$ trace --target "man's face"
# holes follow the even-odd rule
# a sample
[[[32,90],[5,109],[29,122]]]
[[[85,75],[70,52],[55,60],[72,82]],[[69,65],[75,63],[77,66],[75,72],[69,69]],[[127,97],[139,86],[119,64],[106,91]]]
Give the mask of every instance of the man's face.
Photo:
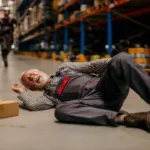
[[[10,13],[10,11],[9,10],[5,10],[4,12],[4,16],[7,17],[9,17]]]
[[[41,89],[45,86],[49,79],[49,76],[43,72],[36,69],[33,69],[26,71],[22,74],[21,79],[22,84],[27,88],[31,90],[43,90]]]

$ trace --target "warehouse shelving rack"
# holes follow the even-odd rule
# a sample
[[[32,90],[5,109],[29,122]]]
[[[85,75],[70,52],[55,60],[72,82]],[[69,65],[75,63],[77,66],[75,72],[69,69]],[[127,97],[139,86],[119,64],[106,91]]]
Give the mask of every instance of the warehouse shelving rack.
[[[42,1],[44,2],[44,19],[40,21],[34,26],[33,26],[26,32],[22,35],[19,35],[19,50],[26,51],[33,51],[32,46],[38,42],[43,41],[44,41],[44,49],[42,50],[46,51],[47,49],[47,45],[48,41],[47,36],[48,38],[48,33],[52,31],[52,28],[48,25],[46,17],[46,3],[50,0],[22,0],[22,1],[19,5],[16,10],[17,11],[15,12],[20,14],[19,21],[18,19],[19,24],[24,20],[25,16],[27,16],[35,5],[37,5]],[[42,51],[39,48],[35,51]]]
[[[68,26],[69,26],[78,22],[80,22],[80,53],[84,55],[85,41],[85,27],[84,20],[88,18],[101,13],[102,12],[108,12],[108,16],[107,14],[108,20],[108,46],[109,44],[108,54],[111,55],[112,40],[112,36],[111,19],[111,11],[110,11],[112,6],[115,7],[116,7],[125,3],[129,1],[127,0],[119,0],[112,5],[111,3],[109,6],[105,6],[105,7],[93,10],[94,9],[92,7],[91,9],[92,11],[89,13],[84,13],[79,17],[71,21],[68,21],[67,11],[68,8],[76,4],[76,3],[80,3],[80,5],[84,4],[84,1],[86,5],[86,0],[74,0],[74,1],[69,2],[65,4],[63,8],[62,8],[56,13],[61,13],[62,11],[66,11],[64,12],[65,16],[65,20],[63,24],[56,24],[55,26],[55,30],[59,30],[60,28],[64,28],[64,37],[65,41],[64,43],[65,47],[64,50],[65,52],[68,46]],[[56,35],[54,39],[56,40]],[[57,50],[56,46],[55,49],[56,50]],[[56,43],[56,41],[54,42]],[[56,45],[58,44],[54,44]]]
[[[42,40],[47,41],[47,37],[49,34],[53,35],[54,45],[54,52],[57,53],[58,51],[57,44],[58,46],[58,40],[59,36],[57,35],[61,32],[62,34],[62,28],[63,30],[63,40],[64,45],[63,48],[64,52],[68,52],[69,40],[69,36],[70,28],[76,25],[81,28],[80,29],[80,52],[82,57],[84,57],[85,51],[85,30],[88,25],[86,24],[88,23],[93,26],[99,26],[103,25],[107,26],[107,33],[106,31],[107,37],[107,41],[106,45],[108,45],[107,53],[111,56],[112,48],[113,33],[112,28],[112,23],[119,20],[124,19],[129,19],[129,17],[134,17],[146,14],[150,14],[150,1],[148,0],[144,0],[141,4],[141,0],[117,0],[115,1],[111,4],[107,6],[98,9],[94,9],[92,5],[89,9],[89,11],[85,13],[81,13],[80,17],[76,17],[73,21],[68,19],[70,9],[72,9],[71,11],[76,9],[77,8],[73,9],[72,8],[77,7],[79,11],[82,4],[86,4],[86,0],[73,0],[69,2],[66,1],[66,2],[63,7],[62,7],[57,11],[55,13],[56,18],[59,13],[64,13],[65,19],[63,23],[57,24],[56,19],[52,21],[55,21],[55,25],[54,29],[52,29],[48,26],[47,21],[46,19],[42,20],[35,26],[29,29],[22,37],[19,44],[20,46],[20,50],[28,51],[33,49],[29,48],[26,43],[29,43],[29,45],[33,45],[37,42],[34,41],[40,41]],[[28,8],[31,8],[36,5],[42,0],[23,0],[19,6],[18,7],[16,11],[20,13],[20,17],[19,22],[23,21],[26,15],[30,14],[30,9]],[[50,0],[43,0],[44,2],[48,1]],[[80,26],[76,24],[79,22]],[[41,27],[43,29],[40,31]],[[40,32],[35,32],[35,31],[39,31]]]
[[[100,25],[108,23],[107,24],[107,43],[106,43],[108,46],[108,53],[111,57],[112,49],[112,21],[114,21],[119,20],[124,18],[129,19],[129,17],[134,17],[139,15],[143,15],[147,13],[150,13],[150,9],[149,4],[150,6],[150,1],[148,0],[146,0],[141,3],[141,1],[139,0],[117,0],[113,3],[111,4],[102,8],[97,9],[93,10],[93,7],[91,7],[91,11],[88,13],[82,13],[80,17],[76,17],[76,19],[72,20],[71,21],[65,18],[64,23],[59,24],[55,24],[55,34],[59,30],[63,28],[67,28],[72,25],[78,23],[76,22],[80,22],[80,53],[82,54],[86,53],[84,52],[85,40],[85,27],[84,23],[87,19],[91,20],[89,22],[93,25]],[[80,3],[80,5],[85,4],[86,4],[86,0],[72,0],[72,1],[65,4],[64,7],[57,11],[56,14],[63,12],[63,10],[65,14],[69,8],[70,7],[74,5],[76,5],[76,3]],[[65,41],[67,41],[68,35],[68,30],[64,30],[64,37]],[[55,43],[55,51],[57,51],[57,47],[56,46],[57,41],[56,34],[54,39]],[[99,17],[96,21],[91,19],[96,15],[99,15]],[[115,14],[118,10],[122,15]],[[68,42],[64,42],[65,47],[69,47],[67,46]],[[65,48],[63,49],[66,50]]]

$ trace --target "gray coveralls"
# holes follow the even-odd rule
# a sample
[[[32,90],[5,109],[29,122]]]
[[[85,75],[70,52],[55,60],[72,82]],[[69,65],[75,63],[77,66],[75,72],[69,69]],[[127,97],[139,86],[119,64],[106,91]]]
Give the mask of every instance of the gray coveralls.
[[[66,85],[61,94],[57,93],[63,80],[61,80],[58,86],[56,91],[56,95],[62,103],[57,106],[55,112],[55,116],[60,122],[73,123],[92,124],[103,125],[107,126],[108,125],[115,126],[117,125],[114,119],[119,112],[125,100],[128,95],[130,87],[136,92],[148,103],[150,103],[150,78],[143,70],[133,59],[129,54],[123,52],[113,57],[109,63],[106,71],[101,78],[97,77],[75,75],[74,77],[70,77],[71,79]]]

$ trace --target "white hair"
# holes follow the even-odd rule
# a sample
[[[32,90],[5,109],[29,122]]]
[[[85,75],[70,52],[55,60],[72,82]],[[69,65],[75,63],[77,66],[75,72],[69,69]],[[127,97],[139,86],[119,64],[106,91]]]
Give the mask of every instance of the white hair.
[[[20,81],[22,84],[22,76],[25,75],[23,74],[27,72],[25,71],[21,73],[20,77]]]

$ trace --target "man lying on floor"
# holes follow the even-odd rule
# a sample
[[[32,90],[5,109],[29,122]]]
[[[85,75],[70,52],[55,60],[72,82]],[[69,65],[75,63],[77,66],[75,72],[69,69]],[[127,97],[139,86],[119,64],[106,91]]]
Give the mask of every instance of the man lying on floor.
[[[130,113],[121,112],[120,110],[125,100],[128,95],[130,86],[137,94],[139,94],[144,101],[150,104],[150,78],[136,62],[132,58],[128,53],[122,52],[117,55],[111,59],[104,59],[83,63],[65,63],[61,65],[55,75],[50,77],[48,75],[41,71],[34,69],[23,72],[21,76],[21,81],[24,86],[28,89],[34,91],[44,91],[44,95],[36,99],[29,95],[25,89],[20,87],[16,84],[12,86],[13,91],[19,94],[18,98],[23,102],[26,108],[33,111],[38,110],[42,110],[51,108],[56,107],[55,112],[55,116],[60,122],[71,123],[95,124],[107,126],[116,126],[122,124],[131,127],[141,128],[146,130],[150,130],[150,112]]]

